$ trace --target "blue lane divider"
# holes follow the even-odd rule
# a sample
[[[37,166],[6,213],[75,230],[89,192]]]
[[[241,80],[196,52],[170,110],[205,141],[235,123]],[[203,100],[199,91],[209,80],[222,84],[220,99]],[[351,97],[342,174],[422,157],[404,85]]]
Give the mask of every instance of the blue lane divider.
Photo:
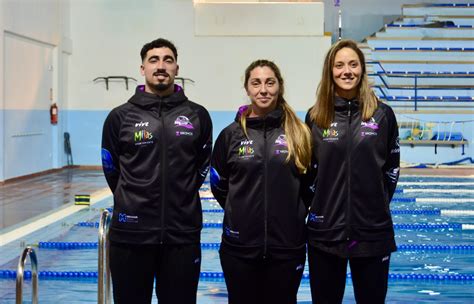
[[[397,249],[401,251],[473,251],[474,249],[474,245],[463,245],[465,244],[459,245],[424,245],[406,244],[402,244],[397,246]]]
[[[222,223],[203,223],[203,228],[222,228],[223,224],[222,226]]]
[[[468,203],[472,202],[472,198],[411,198],[397,197],[393,197],[391,201],[391,202],[396,203],[449,203]]]
[[[99,226],[99,222],[79,222],[75,225],[81,227],[93,227],[98,228]]]
[[[412,203],[416,202],[416,198],[409,198],[397,197],[393,197],[391,201],[391,202],[402,203]]]
[[[55,249],[66,250],[85,249],[93,249],[98,247],[98,243],[96,242],[39,242],[37,247],[44,249]]]
[[[87,249],[94,249],[98,247],[98,243],[96,242],[39,242],[37,245],[38,248],[45,249],[53,249],[66,250]],[[201,243],[201,248],[206,249],[211,249],[218,248],[220,247],[220,243]]]
[[[441,215],[441,210],[439,209],[407,209],[403,210],[391,210],[391,214],[396,215],[401,215],[399,214],[408,215]],[[222,213],[225,211],[222,209],[203,209],[202,212],[205,213]]]
[[[202,212],[205,213],[222,213],[225,211],[222,209],[203,209]]]
[[[442,211],[443,210],[435,208],[433,209],[413,209],[395,210],[391,210],[391,214],[394,215],[433,215],[437,216],[441,215]],[[219,209],[215,208],[217,209],[203,209],[202,212],[205,213],[224,213],[224,209]],[[111,212],[112,212],[113,208],[105,208]],[[89,224],[91,227],[95,225]],[[83,226],[88,226],[85,224],[83,224]]]
[[[75,225],[81,227],[87,227],[98,228],[99,226],[99,222],[79,222]],[[203,228],[222,228],[222,223],[203,223]]]
[[[215,201],[217,200],[213,197],[202,197],[199,199],[204,200],[210,200]]]
[[[458,223],[452,223],[448,224],[394,224],[394,229],[409,229],[413,230],[424,229],[430,230],[439,229],[445,229],[462,230],[462,224]],[[204,223],[203,226],[205,228],[222,228],[222,223]]]
[[[394,280],[422,280],[427,281],[425,280],[433,281],[431,280],[440,281],[473,281],[474,279],[474,275],[470,274],[463,275],[461,274],[449,275],[427,274],[401,274],[389,273],[389,279]],[[347,278],[351,277],[350,273]]]
[[[448,281],[474,281],[474,274],[448,274],[444,275],[436,274],[409,274],[389,273],[389,279],[396,280],[425,280]],[[40,271],[38,275],[40,279],[58,279],[69,280],[82,278],[83,279],[97,279],[99,273],[95,272],[71,271]],[[200,278],[205,280],[208,279],[223,279],[224,275],[223,272],[200,272]],[[16,270],[0,270],[0,278],[12,279],[16,278]],[[31,271],[25,271],[23,276],[27,279],[31,279]],[[309,279],[309,274],[304,272],[303,277],[304,280]],[[351,278],[351,274],[347,273],[347,278]]]
[[[442,210],[434,208],[436,209],[415,209],[395,210],[391,210],[392,215],[393,214],[397,214],[416,215],[441,215],[441,211]],[[205,213],[222,213],[225,211],[222,209],[203,209],[202,212]],[[109,212],[113,212],[113,208],[106,208]]]
[[[433,208],[435,209],[413,209],[395,210],[391,210],[391,214],[394,215],[437,215],[437,216],[441,215],[441,209]],[[224,213],[224,209],[203,209],[202,212],[205,213]],[[85,223],[81,225],[83,226],[95,226],[91,224],[86,224]],[[113,208],[105,208],[110,212],[112,212]]]
[[[455,245],[417,244],[403,244],[397,246],[397,249],[403,251],[474,251],[474,245],[469,245],[465,244]],[[36,245],[42,249],[54,249],[65,250],[88,249],[92,249],[97,248],[98,244],[97,242],[40,242]],[[217,249],[220,247],[220,243],[201,243],[201,249]]]
[[[201,248],[204,249],[219,249],[220,247],[220,243],[201,243]]]
[[[394,224],[394,229],[409,229],[413,230],[424,229],[430,230],[441,229],[445,229],[462,230],[462,224],[458,223],[452,223],[448,224]]]
[[[427,224],[394,224],[394,229],[409,229],[413,230],[424,229],[430,230],[439,229],[444,229],[463,230],[462,223],[437,224],[433,224],[429,223]],[[93,227],[98,228],[100,223],[96,222],[80,222],[75,225],[81,227]],[[222,223],[203,223],[203,228],[222,228]]]
[[[399,214],[408,215],[441,215],[441,210],[439,209],[407,209],[403,210],[391,210],[391,214],[394,215],[401,215]]]
[[[62,278],[66,279],[71,278],[97,278],[99,273],[95,272],[73,271],[38,271],[38,275],[40,279],[55,278]],[[0,278],[16,278],[16,270],[0,270]],[[31,280],[32,272],[28,270],[29,271],[24,271],[24,277]]]

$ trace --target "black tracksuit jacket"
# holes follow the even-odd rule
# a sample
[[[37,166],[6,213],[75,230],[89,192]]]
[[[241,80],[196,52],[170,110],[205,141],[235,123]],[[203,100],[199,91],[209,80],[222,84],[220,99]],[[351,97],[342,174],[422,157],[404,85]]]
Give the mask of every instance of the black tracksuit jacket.
[[[223,130],[218,137],[215,144],[211,164],[211,189],[218,202],[225,210],[221,250],[228,254],[244,258],[274,258],[278,259],[297,258],[305,255],[305,245],[306,239],[305,226],[306,208],[302,198],[301,183],[301,177],[293,161],[286,162],[288,151],[284,129],[282,125],[283,113],[281,109],[277,109],[262,118],[247,118],[247,139],[240,124],[238,114],[235,121]]]
[[[205,108],[188,100],[181,88],[175,84],[175,91],[172,95],[162,98],[144,91],[144,86],[138,86],[135,95],[126,103],[112,110],[104,122],[102,141],[102,162],[105,176],[114,198],[114,209],[110,232],[110,239],[115,242],[135,244],[180,244],[199,243],[202,224],[202,212],[199,194],[199,189],[204,180],[209,168],[212,140],[212,125],[210,117]]]
[[[380,102],[372,118],[366,122],[362,121],[357,100],[346,100],[336,96],[335,105],[335,118],[329,129],[321,129],[309,119],[309,111],[306,117],[306,121],[312,132],[314,148],[313,153],[314,165],[311,173],[315,176],[315,194],[312,201],[308,218],[308,236],[310,244],[318,247],[319,242],[328,242],[353,240],[364,242],[385,242],[394,238],[394,232],[389,205],[395,190],[399,175],[400,151],[398,140],[398,126],[392,108]],[[364,255],[371,255],[371,247],[364,246]]]

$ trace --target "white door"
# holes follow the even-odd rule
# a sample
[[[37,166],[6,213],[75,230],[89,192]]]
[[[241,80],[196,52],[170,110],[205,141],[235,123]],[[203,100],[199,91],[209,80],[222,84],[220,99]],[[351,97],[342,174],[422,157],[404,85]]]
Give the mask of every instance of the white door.
[[[11,34],[6,33],[4,44],[4,147],[4,178],[6,179],[38,172],[53,168],[52,155],[52,125],[50,124],[49,109],[51,103],[50,98],[50,91],[52,87],[53,74],[52,67],[52,46]]]

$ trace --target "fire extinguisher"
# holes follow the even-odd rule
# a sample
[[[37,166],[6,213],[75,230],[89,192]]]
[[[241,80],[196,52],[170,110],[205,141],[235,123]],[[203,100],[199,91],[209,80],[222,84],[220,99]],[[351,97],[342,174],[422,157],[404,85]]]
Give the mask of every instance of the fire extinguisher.
[[[58,108],[56,103],[52,103],[50,107],[50,117],[51,123],[52,125],[56,125],[58,122]]]

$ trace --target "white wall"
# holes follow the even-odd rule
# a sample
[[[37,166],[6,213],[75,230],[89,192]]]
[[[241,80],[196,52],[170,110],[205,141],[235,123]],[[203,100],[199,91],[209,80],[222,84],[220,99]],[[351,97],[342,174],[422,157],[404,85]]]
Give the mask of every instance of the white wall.
[[[62,80],[62,75],[67,72],[61,71],[62,67],[59,61],[63,43],[69,41],[68,0],[0,0],[0,140],[1,144],[0,155],[0,180],[34,172],[63,166],[61,162],[63,147],[59,144],[63,129],[62,120],[58,126],[50,126],[49,121],[49,88],[53,89],[52,101],[58,103],[61,109],[64,98],[61,94]],[[10,167],[6,172],[5,162],[19,165]],[[4,84],[9,84],[7,93]],[[21,47],[14,47],[17,43]],[[5,53],[6,46],[9,51]],[[51,65],[53,71],[49,71]]]
[[[4,68],[4,29],[5,25],[4,24],[4,5],[3,1],[6,0],[0,0],[0,181],[4,180],[4,165],[3,167],[4,161],[4,113],[3,108],[4,110],[4,72],[3,74]]]
[[[193,79],[196,83],[186,87],[188,96],[212,110],[233,110],[246,101],[242,83],[242,76],[247,65],[252,61],[259,58],[268,58],[274,60],[281,68],[288,85],[287,99],[298,109],[306,109],[313,102],[315,87],[320,77],[322,59],[329,46],[329,38],[320,36],[291,37],[287,36],[268,37],[228,36],[221,37],[207,36],[195,36],[193,4],[191,0],[183,0],[141,1],[139,6],[123,0],[102,0],[98,1],[72,1],[71,6],[71,35],[74,39],[73,54],[70,59],[69,92],[69,109],[109,109],[126,101],[133,92],[133,84],[131,90],[126,91],[124,82],[112,82],[107,92],[104,82],[93,83],[93,79],[100,76],[123,75],[133,77],[144,83],[139,73],[140,59],[139,54],[141,47],[146,43],[158,37],[164,37],[173,41],[178,47],[178,62],[180,66],[180,76]]]
[[[61,33],[59,28],[60,14],[60,0],[46,0],[40,1],[36,0],[3,0],[2,3],[3,8],[4,30],[50,44],[57,45],[61,36]]]
[[[206,3],[194,2],[194,31],[197,36],[290,36],[294,37],[303,36],[324,36],[324,4],[321,2],[292,3],[287,2],[283,3],[278,2],[224,3]]]

